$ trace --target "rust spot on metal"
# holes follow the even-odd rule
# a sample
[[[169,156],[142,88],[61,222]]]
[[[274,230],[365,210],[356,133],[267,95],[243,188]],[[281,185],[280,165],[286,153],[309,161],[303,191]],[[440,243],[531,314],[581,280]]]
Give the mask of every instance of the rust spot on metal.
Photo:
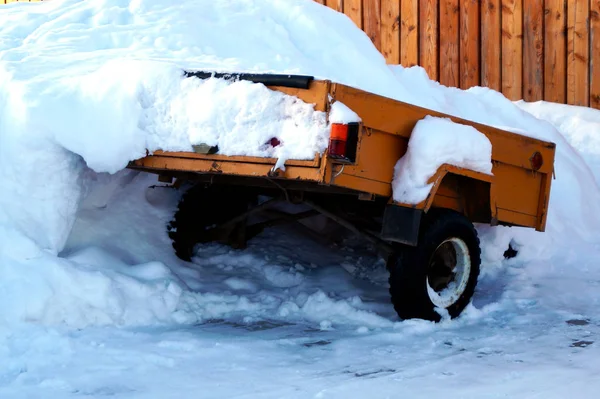
[[[213,172],[220,173],[222,172],[220,164],[215,161],[215,162],[212,163],[210,171]]]

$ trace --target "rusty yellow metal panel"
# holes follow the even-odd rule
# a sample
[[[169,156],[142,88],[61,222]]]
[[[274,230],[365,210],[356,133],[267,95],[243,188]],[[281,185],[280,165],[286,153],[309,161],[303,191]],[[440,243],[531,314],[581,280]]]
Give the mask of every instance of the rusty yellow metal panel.
[[[540,153],[544,161],[538,172],[545,173],[551,173],[553,169],[555,144],[520,135],[515,134],[496,128],[470,121],[391,99],[339,84],[334,84],[332,88],[334,98],[340,101],[350,108],[360,116],[365,126],[385,132],[409,138],[416,123],[427,115],[450,118],[454,122],[472,126],[488,137],[492,143],[492,160],[498,161],[531,170],[531,158],[536,152]]]
[[[362,132],[357,153],[357,161],[355,165],[346,165],[336,173],[334,172],[329,184],[339,185],[361,191],[370,192],[380,195],[390,196],[392,191],[391,186],[395,164],[406,151],[408,141],[406,138],[388,134],[388,133],[368,128]],[[366,184],[370,187],[367,189]],[[374,191],[373,187],[377,187]]]
[[[554,164],[555,144],[494,128],[380,96],[347,86],[324,81],[314,81],[307,90],[270,87],[298,97],[322,110],[328,110],[330,102],[340,101],[349,107],[361,117],[362,123],[355,163],[349,163],[327,158],[327,153],[307,161],[287,161],[285,173],[277,176],[278,178],[303,180],[385,197],[391,200],[393,175],[396,162],[405,154],[410,136],[417,122],[427,115],[450,118],[455,122],[475,127],[490,140],[492,147],[493,176],[482,174],[444,164],[433,178],[434,188],[425,202],[416,205],[398,204],[426,210],[433,206],[449,207],[465,213],[476,220],[518,225],[544,230]],[[231,157],[190,153],[158,153],[134,162],[132,167],[152,172],[171,171],[227,174],[241,176],[268,177],[275,159],[247,157]]]
[[[187,155],[183,157],[172,156],[165,153],[159,153],[132,162],[129,167],[135,169],[140,169],[151,172],[171,171],[174,172],[190,172],[206,174],[207,173],[254,177],[268,177],[276,160],[272,160],[272,164],[264,162],[258,163],[250,162],[247,158],[243,161],[235,161],[223,156],[216,160],[209,157],[194,157]],[[294,166],[286,166],[285,172],[280,172],[277,177],[294,180],[303,180],[315,182],[320,182],[322,174],[320,168],[312,161],[296,161]]]
[[[198,154],[193,152],[175,152],[156,151],[152,155],[165,157],[178,158],[182,158],[217,161],[238,162],[275,165],[277,159],[273,158],[242,156],[228,156],[215,154],[213,155]],[[313,167],[318,168],[320,165],[321,159],[318,152],[312,160],[289,160],[285,162],[286,166],[294,166]]]
[[[491,213],[498,216],[500,222],[522,225],[542,230],[545,226],[545,218],[552,175],[554,170],[555,144],[512,133],[499,129],[436,112],[339,84],[332,84],[331,90],[334,99],[342,102],[360,116],[365,127],[394,136],[409,138],[416,123],[428,115],[440,117],[449,117],[455,122],[475,127],[489,139],[492,145],[492,156],[494,180],[491,189],[490,206],[494,207]],[[378,154],[368,155],[373,149],[366,147],[360,150],[360,157],[377,158]],[[379,156],[377,163],[393,165],[394,160]],[[541,165],[536,165],[534,160],[537,155],[543,161]],[[388,179],[389,175],[379,175]],[[420,208],[425,208],[423,203]]]

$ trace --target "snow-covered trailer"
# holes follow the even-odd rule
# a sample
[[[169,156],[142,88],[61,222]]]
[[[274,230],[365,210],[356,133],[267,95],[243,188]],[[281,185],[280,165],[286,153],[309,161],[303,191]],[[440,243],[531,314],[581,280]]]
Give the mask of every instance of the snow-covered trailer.
[[[479,273],[480,261],[479,241],[473,223],[527,227],[543,232],[545,228],[555,156],[556,144],[458,118],[333,82],[304,76],[260,75],[237,74],[217,77],[251,80],[314,105],[315,110],[329,114],[337,102],[343,104],[358,116],[358,121],[330,122],[329,149],[309,160],[287,160],[282,168],[275,158],[220,155],[217,147],[198,143],[194,152],[155,152],[132,162],[128,167],[157,174],[162,182],[193,183],[192,187],[183,197],[169,231],[179,258],[190,260],[195,244],[217,240],[225,241],[242,248],[246,240],[271,225],[322,214],[371,241],[388,260],[392,301],[400,317],[439,320],[444,311],[453,317],[460,314],[472,297]],[[413,146],[413,167],[419,167],[420,158],[439,139],[455,135],[454,128],[466,127],[490,141],[491,154],[467,141],[460,142],[451,154],[427,154],[436,164],[425,185],[418,188],[420,195],[411,195],[410,185],[398,183],[406,175],[417,172],[399,164]],[[304,212],[282,214],[253,224],[248,223],[252,216],[283,201],[308,206]],[[425,140],[413,144],[410,140],[417,125],[429,117],[442,123],[429,125],[452,128],[445,132],[425,132]],[[476,167],[472,160],[479,157],[489,162],[489,169]],[[202,78],[216,75],[196,72],[187,75]],[[280,144],[276,136],[267,145],[276,146]],[[272,198],[257,202],[258,195]],[[466,152],[457,158],[456,153]]]

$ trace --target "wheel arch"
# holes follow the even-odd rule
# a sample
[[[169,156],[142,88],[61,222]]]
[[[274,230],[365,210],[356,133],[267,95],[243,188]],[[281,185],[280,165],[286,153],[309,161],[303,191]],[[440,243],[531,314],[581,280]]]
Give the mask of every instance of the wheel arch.
[[[493,189],[493,176],[483,173],[450,165],[443,165],[430,180],[433,186],[428,196],[422,205],[423,212],[427,213],[433,208],[441,208],[452,209],[464,215],[473,222],[495,224],[497,214]]]
[[[426,199],[417,204],[404,204],[391,201],[386,208],[384,215],[381,235],[384,239],[412,246],[417,246],[422,216],[436,209],[451,209],[465,216],[473,223],[487,223],[493,225],[497,225],[497,216],[493,176],[468,169],[445,164],[428,180],[432,187]],[[397,223],[400,219],[403,223]]]

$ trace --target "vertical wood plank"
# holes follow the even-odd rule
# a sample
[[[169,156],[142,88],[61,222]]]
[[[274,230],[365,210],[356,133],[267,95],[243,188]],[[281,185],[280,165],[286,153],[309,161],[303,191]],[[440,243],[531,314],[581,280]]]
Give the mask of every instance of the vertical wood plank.
[[[440,32],[440,61],[440,83],[447,86],[453,86],[457,87],[459,84],[459,0],[440,0],[440,18],[439,22]]]
[[[588,28],[589,6],[588,0],[568,1],[567,27],[567,103],[574,105],[587,106],[589,101],[589,33]]]
[[[479,64],[479,0],[461,0],[460,13],[460,88],[466,89],[480,84],[479,78],[480,73]]]
[[[343,12],[361,29],[363,28],[363,9],[362,5],[363,1],[361,0],[344,0],[344,8]]]
[[[592,3],[590,11],[590,30],[591,52],[590,75],[591,80],[590,85],[590,106],[594,108],[600,109],[600,0],[592,0]]]
[[[363,5],[364,17],[363,15],[364,30],[371,39],[377,49],[381,51],[381,39],[380,35],[381,27],[381,0],[364,0]]]
[[[381,51],[385,58],[388,64],[400,64],[400,0],[384,0],[381,5]]]
[[[343,12],[343,6],[344,0],[325,0],[325,5],[339,12]]]
[[[502,77],[501,58],[501,4],[500,0],[483,0],[481,6],[481,85],[500,91],[502,87],[501,82]]]
[[[406,67],[414,66],[418,64],[419,56],[419,42],[418,27],[419,23],[418,19],[419,15],[419,4],[418,0],[401,0],[401,46],[401,64]]]
[[[315,1],[320,4],[326,5],[325,4],[325,0],[313,0]]]
[[[443,85],[465,88],[480,84],[503,92],[509,99],[542,100],[600,108],[600,0],[315,0],[347,15],[364,30],[389,63],[400,63],[406,66],[421,64],[432,79],[439,80]]]
[[[562,103],[566,103],[566,34],[567,0],[545,0],[545,11],[544,58],[544,100],[552,102]]]
[[[543,24],[544,0],[528,0],[524,2],[523,19],[523,32],[524,36],[523,51],[523,98],[527,101],[538,101],[543,99],[544,53],[544,28]]]
[[[430,79],[435,80],[439,80],[438,59],[438,36],[439,22],[438,20],[439,0],[429,0],[421,3],[419,13],[419,30],[420,34],[419,45],[419,63],[426,71]]]
[[[522,44],[523,40],[522,29],[522,0],[502,0],[502,91],[505,96],[511,100],[517,100],[522,99]]]

